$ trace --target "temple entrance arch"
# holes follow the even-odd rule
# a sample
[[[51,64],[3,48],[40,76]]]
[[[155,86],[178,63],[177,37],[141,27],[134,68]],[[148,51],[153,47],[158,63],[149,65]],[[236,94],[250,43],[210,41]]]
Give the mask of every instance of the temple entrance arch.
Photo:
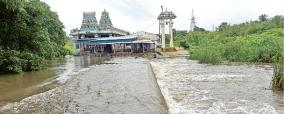
[[[162,11],[158,17],[159,23],[159,28],[162,28],[160,29],[159,34],[161,30],[161,33],[162,39],[161,44],[162,42],[162,48],[165,48],[166,47],[165,44],[166,46],[165,41],[165,33],[166,25],[169,25],[169,29],[170,41],[170,47],[172,48],[174,47],[173,38],[173,23],[174,25],[173,19],[177,18],[176,17],[176,15],[171,11],[167,11],[167,8],[164,12],[163,10],[163,6],[162,7],[161,5]]]

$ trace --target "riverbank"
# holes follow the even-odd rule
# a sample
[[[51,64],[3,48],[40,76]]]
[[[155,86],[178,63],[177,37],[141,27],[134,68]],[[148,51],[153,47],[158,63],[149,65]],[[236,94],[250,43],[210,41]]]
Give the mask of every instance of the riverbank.
[[[188,60],[182,56],[178,58],[165,58],[155,59],[151,61],[151,64],[159,85],[169,107],[169,112],[173,114],[194,113],[211,113],[215,114],[230,113],[260,113],[271,114],[284,113],[283,93],[275,93],[269,89],[273,73],[273,68],[269,65],[214,65],[200,64],[196,61]]]
[[[8,103],[14,102],[18,102],[27,97],[37,94],[42,93],[59,86],[61,85],[71,77],[73,77],[70,75],[74,75],[89,69],[88,67],[97,64],[101,64],[105,61],[109,60],[109,58],[96,57],[84,56],[76,57],[70,56],[68,57],[67,57],[55,60],[48,61],[47,65],[46,63],[46,68],[38,71],[28,72],[24,72],[20,74],[1,74],[0,79],[0,107],[3,106]]]
[[[55,88],[46,92],[31,96],[15,103],[11,103],[0,108],[0,113],[35,113],[39,114],[48,113],[121,113],[150,113],[152,114],[167,113],[167,107],[158,86],[155,81],[152,70],[149,64],[149,60],[142,58],[126,57],[115,58],[102,64],[92,66],[87,70],[73,76],[63,85]]]

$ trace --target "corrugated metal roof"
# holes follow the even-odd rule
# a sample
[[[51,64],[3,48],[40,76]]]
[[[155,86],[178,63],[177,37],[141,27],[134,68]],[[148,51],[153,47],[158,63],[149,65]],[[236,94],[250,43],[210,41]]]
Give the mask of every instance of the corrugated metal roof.
[[[96,40],[117,40],[130,39],[135,39],[138,37],[135,35],[130,35],[126,36],[113,37],[99,38],[93,38]]]
[[[133,43],[155,43],[153,41],[149,40],[135,40],[137,41],[133,41]]]
[[[135,35],[130,35],[128,36],[113,37],[101,38],[91,38],[79,39],[76,41],[83,42],[89,42],[90,45],[103,44],[112,44],[127,43],[145,43],[154,44],[154,42],[150,40],[137,40],[137,36]]]

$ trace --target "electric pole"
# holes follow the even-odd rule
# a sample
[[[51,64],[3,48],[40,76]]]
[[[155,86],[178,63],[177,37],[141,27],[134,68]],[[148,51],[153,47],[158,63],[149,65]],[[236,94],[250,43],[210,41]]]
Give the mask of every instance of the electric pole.
[[[191,20],[190,29],[189,31],[194,31],[194,29],[196,25],[196,19],[194,15],[194,10],[192,8],[192,16],[190,20]]]

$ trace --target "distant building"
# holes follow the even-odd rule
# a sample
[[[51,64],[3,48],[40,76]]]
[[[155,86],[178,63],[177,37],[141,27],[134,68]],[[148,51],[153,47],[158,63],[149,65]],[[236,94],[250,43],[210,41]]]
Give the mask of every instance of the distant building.
[[[113,27],[113,25],[108,13],[105,9],[102,13],[99,23],[98,22],[96,18],[96,13],[94,12],[84,12],[83,15],[83,19],[82,24],[80,29],[75,29],[71,30],[70,36],[74,38],[74,44],[76,48],[75,52],[76,56],[78,54],[87,52],[92,53],[111,53],[126,52],[137,53],[151,51],[155,51],[155,43],[150,40],[155,38],[146,39],[139,39],[138,35],[134,34],[135,35],[129,35],[129,32]]]
[[[139,32],[134,33],[139,37],[137,38],[147,40],[158,41],[159,39],[159,38],[158,34],[156,34],[148,32],[143,31],[139,31]]]

